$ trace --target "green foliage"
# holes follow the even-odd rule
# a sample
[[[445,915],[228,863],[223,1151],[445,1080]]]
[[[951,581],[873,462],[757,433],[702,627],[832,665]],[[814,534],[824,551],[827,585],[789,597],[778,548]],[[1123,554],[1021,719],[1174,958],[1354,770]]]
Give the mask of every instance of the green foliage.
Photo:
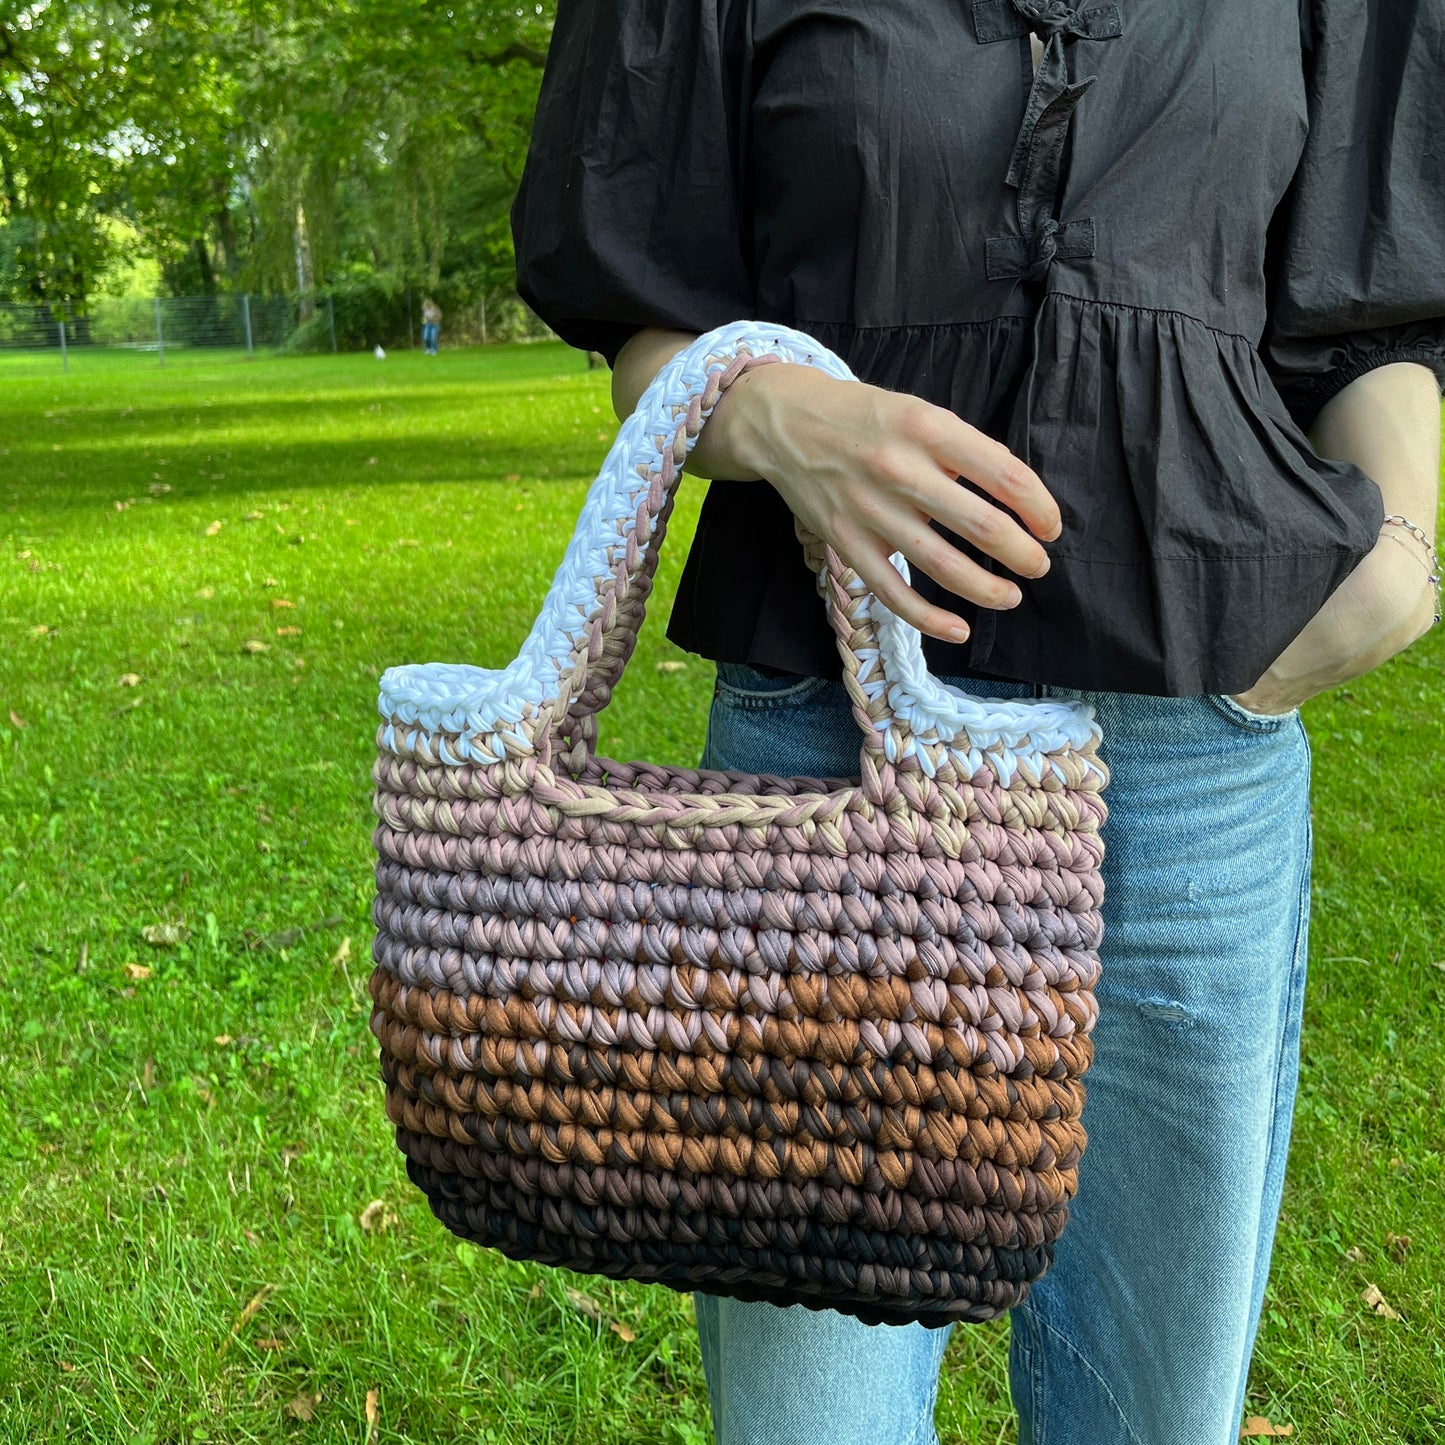
[[[452,1241],[408,1183],[384,1115],[366,989],[375,682],[387,664],[432,658],[501,666],[524,638],[615,425],[606,375],[554,343],[474,352],[331,358],[17,377],[0,357],[8,425],[0,440],[0,1365],[0,1440],[15,1445],[367,1440],[366,1395],[378,1390],[376,1445],[702,1444],[709,1436],[699,1356],[685,1299],[513,1263]],[[1439,801],[1445,791],[1445,627],[1383,669],[1308,706],[1315,770],[1316,885],[1301,1086],[1278,1246],[1251,1383],[1250,1406],[1314,1445],[1423,1445],[1445,1434],[1445,1241],[1438,1226],[1445,1175],[1445,881]],[[700,748],[712,670],[669,645],[662,631],[702,488],[685,484],[638,650],[601,725],[611,755],[691,762]],[[945,1445],[1012,1440],[1002,1325],[955,1331],[946,1359],[937,1422]],[[1373,1285],[1403,1318],[1384,1318],[1363,1297]],[[145,942],[153,923],[180,929],[169,947]]]
[[[422,0],[224,0],[200,8],[184,0],[71,0],[0,15],[0,298],[84,304],[113,253],[120,219],[136,228],[126,254],[148,254],[169,294],[207,294],[218,290],[311,291],[359,270],[434,289],[447,278],[471,300],[512,282],[507,210],[522,165],[553,7],[512,8],[489,0],[455,0],[445,9]]]

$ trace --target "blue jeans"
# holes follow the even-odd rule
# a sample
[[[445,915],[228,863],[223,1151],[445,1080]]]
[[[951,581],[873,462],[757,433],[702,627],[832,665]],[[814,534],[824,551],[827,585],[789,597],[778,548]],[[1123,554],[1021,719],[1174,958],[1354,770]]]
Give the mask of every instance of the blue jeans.
[[[1305,973],[1310,859],[1309,747],[1298,713],[1262,718],[1221,697],[1162,698],[950,679],[975,695],[1082,697],[1097,709],[1108,764],[1105,927],[1093,1066],[1085,1077],[1087,1141],[1077,1194],[1051,1269],[1010,1316],[1009,1381],[1023,1445],[1231,1445],[1237,1436],[1282,1189],[1296,1082]],[[916,1326],[866,1326],[840,1313],[739,1302],[698,1293],[693,1298],[718,1445],[933,1445],[938,1370],[948,1332]],[[705,766],[824,777],[855,774],[859,737],[840,681],[773,676],[722,663],[709,723]]]
[[[429,354],[437,354],[439,339],[440,323],[427,322],[422,325],[422,336],[424,351]]]

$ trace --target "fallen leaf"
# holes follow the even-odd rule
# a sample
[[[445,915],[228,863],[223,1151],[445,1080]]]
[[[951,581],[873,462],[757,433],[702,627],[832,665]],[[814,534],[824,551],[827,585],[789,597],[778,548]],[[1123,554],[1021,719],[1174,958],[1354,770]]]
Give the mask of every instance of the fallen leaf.
[[[214,1037],[213,1041],[216,1045],[225,1046],[232,1044],[234,1041],[233,1037],[228,1034],[221,1034]]]
[[[582,1314],[595,1321],[600,1321],[602,1314],[602,1306],[594,1299],[573,1287],[566,1287],[565,1292],[568,1301]]]
[[[273,578],[267,578],[263,580],[263,588],[269,588],[274,587],[279,585],[278,580]]]
[[[147,925],[141,931],[143,939],[154,947],[172,947],[184,941],[187,931],[183,926],[171,923]]]
[[[366,1439],[369,1444],[375,1433],[379,1419],[378,1407],[379,1389],[375,1387],[368,1390],[365,1399],[365,1416],[367,1427]]]
[[[127,977],[133,980],[145,980],[151,976],[151,969],[147,966],[132,962],[127,962],[124,966],[124,971]]]
[[[505,474],[504,480],[511,482],[520,480],[520,474],[516,473]]]
[[[278,597],[271,599],[271,604],[274,609],[294,609],[295,603],[287,599]]]
[[[37,638],[45,636],[49,634],[51,630],[48,625],[41,624],[31,628],[29,635],[33,638]]]
[[[220,520],[213,520],[204,530],[204,535],[208,537],[212,537],[216,535],[221,531],[223,524]]]
[[[299,1141],[283,1146],[281,1154],[284,1163],[289,1164],[303,1155],[306,1151],[306,1144],[302,1141]]]
[[[258,640],[247,640],[242,643],[241,647],[242,653],[253,654],[263,653],[269,650],[269,644]]]
[[[247,1229],[243,1229],[242,1232],[244,1238],[250,1247],[259,1247],[260,1240],[258,1236],[253,1232]]]
[[[629,1343],[635,1342],[637,1334],[627,1325],[620,1321],[613,1321],[610,1326],[611,1331],[618,1335],[624,1342]]]
[[[253,510],[243,516],[243,521],[252,522],[262,520],[264,516],[262,512]]]
[[[540,1281],[534,1283],[528,1293],[528,1298],[532,1300],[536,1300],[541,1298],[543,1294],[543,1286]]]
[[[147,1056],[143,1065],[141,1083],[143,1088],[148,1089],[153,1088],[155,1083],[155,1061],[153,1056]]]
[[[1387,1237],[1387,1248],[1392,1258],[1398,1263],[1403,1263],[1406,1254],[1411,1244],[1411,1237],[1407,1235],[1401,1235],[1390,1233]]]
[[[164,495],[170,492],[172,489],[170,485],[158,482],[152,482],[148,488],[149,492],[154,496]]]
[[[217,1352],[224,1353],[232,1341],[252,1318],[258,1313],[276,1286],[266,1283],[250,1300],[243,1309]]]
[[[344,936],[341,941],[331,960],[333,966],[343,965],[349,961],[351,956],[351,941],[350,936]]]
[[[13,727],[17,729],[22,729],[28,726],[25,720],[21,717],[13,709],[9,711],[9,719]]]
[[[397,1216],[387,1208],[383,1199],[372,1200],[358,1215],[358,1222],[364,1232],[379,1232],[395,1226],[399,1222]]]
[[[216,1102],[215,1097],[207,1087],[198,1084],[196,1087],[196,1095],[209,1107],[214,1107]]]
[[[116,500],[113,505],[116,512],[123,512],[128,509],[131,504],[132,503]]]
[[[257,1349],[280,1352],[286,1348],[284,1340],[273,1338],[255,1340],[255,1345]]]
[[[214,587],[202,587],[196,591],[195,596],[200,599],[205,600],[211,600],[214,596]]]
[[[294,1418],[303,1422],[311,1422],[322,1398],[319,1392],[313,1395],[301,1394],[286,1404],[285,1411]]]
[[[1345,1251],[1345,1257],[1350,1261],[1356,1263],[1361,1262],[1364,1257],[1363,1252],[1358,1246],[1352,1246]]]
[[[1362,1293],[1360,1297],[1378,1316],[1394,1321],[1400,1321],[1402,1317],[1388,1302],[1377,1287],[1371,1282]]]
[[[58,1361],[60,1370],[65,1373],[70,1373],[74,1371],[75,1367],[72,1363],[64,1360]]]
[[[281,636],[299,636],[303,634],[303,629],[297,626],[283,626],[276,628],[276,635]]]
[[[125,688],[138,686],[141,681],[140,675],[130,672],[120,676],[117,681],[117,686]]]
[[[656,670],[661,673],[677,673],[687,669],[686,662],[679,660],[663,660],[656,663]]]
[[[1260,1416],[1249,1416],[1240,1434],[1240,1439],[1267,1437],[1290,1437],[1295,1429],[1292,1424],[1275,1425],[1268,1418]]]

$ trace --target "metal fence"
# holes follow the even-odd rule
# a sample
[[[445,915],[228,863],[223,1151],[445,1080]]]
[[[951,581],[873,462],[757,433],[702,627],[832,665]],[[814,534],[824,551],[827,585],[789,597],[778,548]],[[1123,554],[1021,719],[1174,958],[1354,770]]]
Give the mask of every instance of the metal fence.
[[[352,289],[306,296],[227,294],[179,297],[96,299],[84,307],[0,304],[0,375],[35,368],[69,371],[73,367],[146,364],[162,366],[200,361],[243,360],[284,353],[319,353],[421,347],[421,295],[408,288],[391,294]],[[551,335],[548,330],[513,293],[497,294],[457,301],[442,295],[444,346]]]

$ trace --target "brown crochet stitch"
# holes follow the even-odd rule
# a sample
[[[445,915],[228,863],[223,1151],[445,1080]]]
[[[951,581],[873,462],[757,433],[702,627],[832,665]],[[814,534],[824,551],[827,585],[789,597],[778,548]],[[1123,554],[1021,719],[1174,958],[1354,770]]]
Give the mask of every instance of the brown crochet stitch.
[[[411,1177],[449,1230],[517,1258],[744,1298],[839,1309],[871,1322],[989,1320],[1019,1302],[1047,1268],[1077,1186],[1085,1135],[1080,1121],[1099,966],[1104,767],[1089,746],[1059,748],[1039,777],[1021,766],[1005,786],[987,760],[968,775],[943,741],[907,748],[906,726],[861,685],[860,659],[878,654],[877,630],[858,577],[799,529],[824,590],[860,735],[859,775],[847,780],[784,779],[616,762],[594,756],[595,724],[634,646],[681,462],[716,399],[744,368],[777,359],[740,352],[681,413],[611,575],[599,579],[597,604],[555,701],[485,740],[497,763],[443,761],[467,755],[460,737],[390,721],[378,732],[372,1030],[381,1044],[387,1110]]]

